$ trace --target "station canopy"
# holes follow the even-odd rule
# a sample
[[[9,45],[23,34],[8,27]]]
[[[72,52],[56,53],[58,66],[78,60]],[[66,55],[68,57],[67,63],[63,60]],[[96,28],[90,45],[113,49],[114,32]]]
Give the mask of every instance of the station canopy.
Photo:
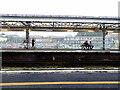
[[[27,25],[28,27],[29,25],[30,31],[41,31],[64,32],[101,32],[101,27],[103,27],[109,32],[116,33],[120,32],[119,31],[120,18],[116,17],[101,17],[85,16],[71,16],[49,15],[29,15],[9,14],[2,14],[0,20],[1,22],[0,26],[3,28],[0,30],[13,31],[25,31]]]

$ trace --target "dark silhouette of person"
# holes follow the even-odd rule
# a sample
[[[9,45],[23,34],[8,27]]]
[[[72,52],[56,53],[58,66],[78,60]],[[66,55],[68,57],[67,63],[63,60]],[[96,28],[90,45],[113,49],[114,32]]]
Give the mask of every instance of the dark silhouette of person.
[[[34,48],[35,39],[33,37],[32,40],[32,48]]]

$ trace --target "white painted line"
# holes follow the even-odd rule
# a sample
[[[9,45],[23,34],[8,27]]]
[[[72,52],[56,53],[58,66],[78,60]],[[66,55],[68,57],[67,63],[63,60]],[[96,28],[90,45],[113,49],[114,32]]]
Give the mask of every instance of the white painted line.
[[[33,71],[0,71],[0,73],[42,73],[49,72],[47,73],[54,72],[119,72],[120,70],[43,70],[35,71],[31,70]]]
[[[107,52],[114,53],[120,53],[120,51],[116,50],[110,51],[112,50],[103,50],[105,51],[101,50],[70,50],[72,49],[68,50],[58,50],[60,49],[56,50],[51,50],[53,49],[49,50],[36,50],[38,49],[33,50],[29,49],[31,50],[21,50],[17,49],[19,50],[0,50],[0,52],[98,52],[103,53]]]

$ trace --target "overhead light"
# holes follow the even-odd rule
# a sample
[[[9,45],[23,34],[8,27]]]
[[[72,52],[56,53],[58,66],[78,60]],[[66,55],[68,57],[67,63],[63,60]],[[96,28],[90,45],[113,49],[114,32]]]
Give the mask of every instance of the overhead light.
[[[8,31],[8,29],[0,29],[0,31]]]
[[[54,30],[46,30],[46,32],[52,32]]]
[[[30,32],[33,30],[29,29]]]
[[[113,31],[106,31],[109,33],[113,33]]]
[[[88,30],[88,32],[95,32],[92,30]]]
[[[73,30],[67,30],[67,32],[73,32]]]
[[[26,32],[26,29],[24,29],[24,32]]]

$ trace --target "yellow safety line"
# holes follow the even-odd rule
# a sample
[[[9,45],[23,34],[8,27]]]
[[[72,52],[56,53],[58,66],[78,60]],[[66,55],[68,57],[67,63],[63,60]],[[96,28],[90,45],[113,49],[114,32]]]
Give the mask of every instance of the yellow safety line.
[[[53,85],[57,84],[55,85],[60,84],[120,84],[120,82],[116,81],[104,81],[100,82],[96,81],[97,82],[93,81],[95,82],[29,82],[25,83],[27,82],[19,83],[0,83],[0,86],[7,86],[20,85],[51,85],[49,84]]]

